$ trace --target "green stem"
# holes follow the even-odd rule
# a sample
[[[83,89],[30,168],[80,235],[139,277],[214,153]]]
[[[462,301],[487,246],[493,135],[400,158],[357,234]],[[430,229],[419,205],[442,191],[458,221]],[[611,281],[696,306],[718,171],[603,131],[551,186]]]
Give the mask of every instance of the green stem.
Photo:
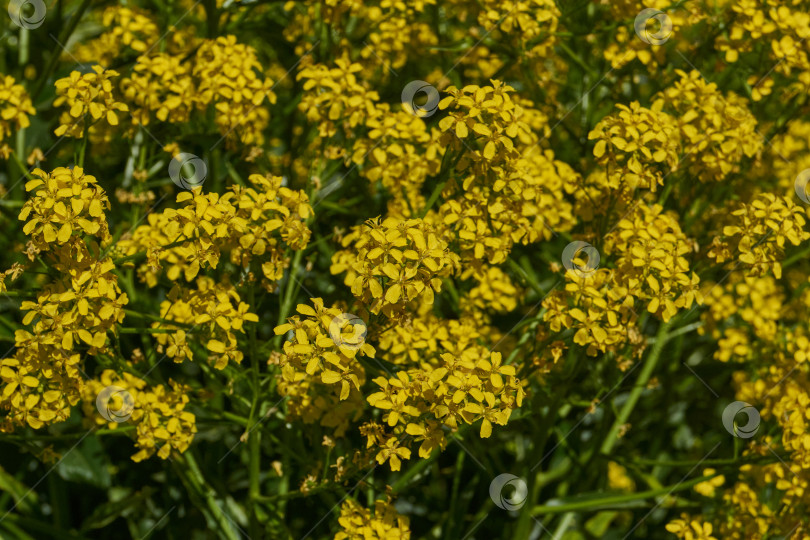
[[[244,427],[248,427],[250,424],[249,419],[243,417],[226,411],[222,411],[222,417],[226,419],[236,423]]]
[[[584,70],[594,77],[598,77],[598,75],[580,56],[564,43],[561,40],[558,44],[565,53],[576,63]]]
[[[251,537],[257,539],[261,538],[261,531],[259,527],[259,521],[256,509],[256,501],[260,494],[260,431],[255,429],[248,435],[249,467],[248,475],[249,477],[249,514]]]
[[[210,39],[216,38],[217,34],[218,20],[219,16],[217,6],[215,0],[205,0],[204,5],[206,16],[207,37]]]
[[[279,311],[278,325],[283,324],[291,312],[296,290],[297,289],[298,281],[296,276],[299,270],[301,261],[304,254],[304,250],[300,250],[296,252],[291,265],[283,301]],[[279,334],[274,341],[274,348],[278,349],[281,344],[283,336]]]
[[[610,454],[618,440],[618,435],[622,427],[627,421],[651,377],[660,357],[667,339],[667,333],[671,325],[671,321],[666,323],[662,323],[657,333],[655,342],[650,353],[643,366],[642,370],[636,383],[614,422],[600,449],[601,454]]]
[[[77,162],[77,167],[84,167],[84,163],[87,146],[87,144],[89,137],[89,123],[85,116],[83,135],[79,155]]]
[[[178,472],[186,479],[188,484],[205,502],[210,513],[211,518],[216,522],[222,535],[229,540],[237,540],[240,538],[233,529],[229,519],[217,503],[213,490],[207,483],[201,473],[196,461],[189,451],[179,456],[175,461],[179,464],[177,468]]]
[[[515,260],[510,257],[507,258],[507,263],[511,269],[512,269],[521,276],[538,295],[543,299],[547,294],[542,288]]]
[[[782,265],[783,269],[787,268],[792,265],[801,260],[805,259],[810,252],[810,245],[804,249],[800,251],[795,253],[790,257],[786,259]]]
[[[673,486],[668,486],[657,489],[634,493],[610,496],[599,498],[590,498],[587,500],[572,502],[563,504],[543,505],[536,506],[532,509],[531,514],[536,515],[556,514],[574,511],[593,510],[611,505],[646,499],[669,494],[690,489],[697,484],[702,483],[715,478],[719,474],[714,474],[700,477],[686,482],[681,482]]]
[[[410,481],[430,466],[438,457],[441,452],[435,451],[426,459],[420,460],[412,466],[408,468],[404,474],[397,479],[392,486],[392,490],[395,492],[400,492],[409,485]]]
[[[0,294],[0,296],[5,296],[13,298],[17,298],[32,299],[36,298],[36,293],[32,291],[33,292],[13,291],[6,291]]]
[[[256,325],[252,323],[248,330],[249,334],[249,343],[253,392],[253,400],[251,407],[249,422],[248,439],[249,469],[249,486],[248,503],[250,536],[257,539],[261,536],[260,521],[257,511],[256,500],[260,495],[260,484],[261,432],[256,428],[263,418],[258,417],[261,388],[258,350],[257,346]],[[256,306],[255,288],[251,282],[248,293],[249,305]]]
[[[442,167],[439,174],[439,179],[425,206],[418,216],[422,219],[437,201],[442,191],[449,180],[449,176],[460,160],[464,153],[463,151],[459,153],[453,161],[451,165],[445,168],[446,161],[450,152],[447,149],[442,159]]]

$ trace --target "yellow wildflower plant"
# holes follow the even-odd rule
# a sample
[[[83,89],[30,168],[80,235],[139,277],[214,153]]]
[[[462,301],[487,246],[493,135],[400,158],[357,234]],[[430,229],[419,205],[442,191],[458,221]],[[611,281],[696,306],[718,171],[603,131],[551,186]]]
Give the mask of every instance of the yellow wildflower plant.
[[[66,168],[61,166],[49,173],[37,168],[32,173],[33,179],[24,184],[26,191],[33,192],[31,197],[23,207],[18,219],[26,221],[23,232],[31,237],[34,244],[43,249],[52,244],[59,246],[75,242],[81,234],[91,235],[103,240],[109,236],[108,225],[104,212],[110,208],[109,200],[94,176],[86,175],[81,167]]]
[[[810,226],[810,0],[675,1],[667,0],[392,0],[111,2],[18,0],[11,2],[0,61],[0,382],[0,538],[112,536],[239,539],[536,538],[755,539],[810,537]]]
[[[54,132],[57,136],[82,137],[86,128],[100,121],[104,122],[108,125],[113,127],[118,125],[120,120],[116,111],[128,112],[129,108],[126,103],[119,101],[114,89],[112,79],[119,76],[118,72],[110,69],[106,70],[98,66],[92,66],[92,72],[83,74],[78,71],[73,71],[69,76],[56,81],[55,85],[58,98],[54,102],[54,106],[66,106],[68,110],[63,113],[60,118],[60,125]]]
[[[262,105],[265,100],[275,104],[276,96],[272,89],[274,85],[271,79],[263,77],[261,73],[262,66],[258,61],[255,50],[250,46],[237,42],[236,36],[230,35],[214,40],[207,40],[202,43],[197,51],[197,59],[191,72],[196,82],[195,87],[197,108],[204,109],[212,104],[215,111],[215,119],[220,134],[232,144],[237,140],[242,144],[248,146],[261,146],[264,141],[262,133],[269,121],[269,112]]]
[[[146,251],[147,262],[138,266],[138,273],[151,288],[157,285],[164,263],[166,276],[173,281],[181,277],[188,281],[193,281],[203,267],[218,267],[223,252],[228,253],[230,262],[245,268],[252,268],[262,276],[261,284],[269,291],[275,290],[289,262],[284,256],[286,249],[301,250],[307,246],[311,233],[306,223],[313,213],[307,193],[283,187],[281,177],[256,174],[249,176],[247,186],[234,186],[222,197],[197,189],[177,195],[176,201],[184,206],[147,216],[147,221],[126,235],[114,246],[114,250],[125,258]]]
[[[129,6],[110,6],[105,8],[100,18],[102,24],[106,31],[96,38],[80,44],[75,51],[75,57],[81,62],[97,62],[104,67],[108,67],[120,56],[129,51],[140,53],[145,53],[160,34],[153,15],[147,11]]]
[[[659,94],[654,105],[672,113],[677,119],[686,162],[681,166],[686,166],[702,181],[721,181],[730,174],[739,172],[744,157],[751,158],[759,152],[763,145],[763,138],[757,131],[757,120],[747,108],[747,100],[731,92],[724,96],[718,89],[716,84],[707,82],[700,73],[694,70],[687,72],[677,70],[680,79]]]
[[[614,189],[636,189],[640,187],[654,191],[663,184],[663,178],[672,169],[677,166],[680,147],[680,134],[675,120],[661,110],[663,103],[659,101],[652,110],[644,108],[637,102],[632,102],[630,106],[618,105],[619,112],[603,119],[587,137],[595,139],[594,156],[599,164],[607,169],[609,186]]]
[[[702,297],[699,287],[699,276],[690,272],[688,257],[695,251],[694,244],[683,234],[675,216],[663,212],[660,206],[647,206],[642,204],[617,223],[615,231],[608,234],[605,240],[605,253],[617,255],[615,279],[629,294],[647,304],[647,311],[660,316],[664,321],[668,321],[677,313],[679,308],[690,309],[694,302],[701,303]]]
[[[182,62],[182,55],[173,56],[166,53],[157,53],[152,56],[142,56],[138,58],[131,77],[122,79],[121,87],[123,96],[128,102],[133,103],[132,116],[134,124],[147,126],[153,122],[153,117],[162,122],[168,121],[177,124],[188,122],[196,100],[194,84],[189,67]]]
[[[366,326],[362,321],[345,314],[335,307],[326,308],[321,298],[312,299],[314,307],[303,304],[297,306],[297,312],[306,318],[302,320],[296,315],[286,323],[276,327],[274,331],[278,336],[291,331],[291,340],[284,342],[284,354],[280,361],[283,378],[289,382],[296,381],[296,372],[304,371],[308,377],[315,377],[325,385],[335,387],[339,394],[340,401],[347,399],[352,389],[359,390],[361,382],[365,380],[365,372],[361,364],[354,359],[359,354],[373,358],[375,354],[374,347],[365,342]]]
[[[450,275],[454,272],[458,257],[447,249],[447,245],[428,222],[418,219],[401,220],[394,218],[370,220],[343,238],[344,247],[352,246],[352,251],[339,252],[334,256],[331,271],[335,274],[346,272],[345,284],[350,287],[353,294],[365,304],[373,314],[382,313],[393,319],[404,317],[407,304],[420,299],[431,304],[435,294],[441,291],[441,277]]]
[[[341,507],[340,514],[338,521],[342,530],[335,535],[335,540],[347,540],[355,538],[384,538],[394,540],[409,540],[411,536],[408,518],[399,515],[394,507],[390,502],[376,501],[373,513],[349,498]]]
[[[715,236],[709,249],[708,256],[721,264],[732,258],[737,260],[736,265],[742,265],[754,275],[763,275],[770,272],[778,279],[782,276],[782,262],[786,245],[798,245],[810,237],[810,233],[804,230],[806,212],[804,208],[796,204],[790,199],[763,192],[748,204],[742,203],[741,207],[732,211],[729,219],[730,224],[724,226],[720,234]]]
[[[0,431],[11,432],[20,427],[27,426],[37,429],[53,423],[66,421],[70,416],[72,406],[77,404],[84,384],[80,373],[80,354],[67,351],[57,342],[41,334],[33,335],[21,330],[16,337],[19,348],[15,356],[3,359],[0,363],[0,378],[3,382],[3,390],[0,396],[0,408],[3,412]]]
[[[107,423],[110,429],[119,428],[125,421],[136,423],[135,446],[140,450],[131,457],[136,463],[155,455],[163,459],[169,459],[173,452],[182,453],[188,448],[196,433],[195,415],[185,410],[188,401],[187,388],[172,382],[169,391],[163,384],[148,388],[144,380],[127,373],[120,376],[112,370],[104,370],[98,379],[89,381],[83,388],[85,414],[97,423]],[[112,421],[105,417],[102,409],[96,410],[96,395],[104,395],[104,389],[114,388],[114,392],[106,396],[110,401],[102,405],[118,414],[110,415]]]
[[[31,101],[30,97],[23,86],[17,83],[12,76],[0,74],[0,142],[9,137],[12,133],[29,126],[30,122],[29,117],[36,113]]]
[[[249,312],[250,306],[243,302],[233,287],[215,282],[211,278],[201,277],[197,279],[197,290],[191,290],[177,287],[172,289],[167,296],[167,300],[161,304],[161,317],[166,320],[174,334],[156,334],[156,339],[159,344],[156,351],[164,353],[178,363],[193,357],[186,340],[187,334],[183,328],[173,327],[173,322],[184,324],[195,331],[194,337],[202,336],[208,355],[208,361],[215,369],[222,370],[231,362],[238,364],[243,360],[243,354],[238,348],[236,332],[244,333],[244,322],[258,322],[256,314]],[[159,323],[152,323],[155,328],[167,328]]]

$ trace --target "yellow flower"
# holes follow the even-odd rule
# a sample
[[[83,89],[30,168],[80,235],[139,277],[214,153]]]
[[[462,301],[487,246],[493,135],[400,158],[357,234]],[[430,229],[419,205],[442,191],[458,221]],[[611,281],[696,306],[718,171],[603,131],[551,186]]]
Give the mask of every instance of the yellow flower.
[[[186,330],[201,338],[208,352],[208,361],[215,369],[222,370],[231,362],[239,364],[245,355],[238,348],[237,333],[244,333],[244,322],[258,322],[258,317],[253,313],[249,312],[250,306],[242,301],[235,288],[226,284],[220,284],[207,277],[198,277],[196,291],[176,286],[167,294],[168,299],[162,303],[160,311],[164,319],[182,324],[181,328],[168,323],[153,323],[153,327],[175,330],[174,334],[158,334],[154,337],[160,345],[157,351],[171,357],[177,362],[193,358],[189,347]]]
[[[331,271],[335,274],[347,271],[345,282],[351,289],[353,294],[365,304],[372,313],[382,313],[393,319],[403,318],[409,303],[418,300],[432,304],[435,292],[441,291],[441,277],[452,274],[457,263],[457,256],[448,250],[447,245],[436,233],[433,227],[424,220],[416,219],[403,220],[388,218],[384,220],[370,220],[345,237],[343,243],[344,247],[353,247],[351,252],[339,252],[333,257]]]
[[[15,131],[28,127],[30,124],[29,117],[36,113],[29,96],[25,89],[22,85],[16,83],[15,79],[11,76],[0,74],[0,143]]]
[[[363,507],[349,497],[341,506],[340,516],[337,520],[342,530],[335,535],[335,540],[348,540],[376,538],[390,540],[410,540],[409,519],[398,514],[391,501],[376,500],[374,504],[374,513]]]
[[[713,478],[705,482],[700,483],[694,486],[694,490],[701,495],[708,497],[713,497],[717,488],[721,486],[725,483],[725,477],[722,475],[718,475]],[[703,476],[710,476],[716,474],[716,469],[708,468],[703,471]]]
[[[110,209],[110,203],[95,177],[84,174],[84,170],[80,167],[67,168],[59,167],[48,173],[36,168],[31,174],[35,178],[26,183],[26,191],[34,192],[32,198],[25,203],[19,215],[19,220],[27,220],[23,230],[40,249],[46,249],[48,244],[65,245],[81,242],[80,234],[93,235],[105,240],[110,236],[104,211]]]
[[[739,208],[732,210],[728,225],[723,226],[721,234],[714,237],[708,256],[715,259],[720,263],[726,262],[730,256],[737,259],[737,264],[743,264],[754,276],[760,276],[770,272],[779,280],[782,275],[781,262],[784,258],[784,250],[787,242],[795,246],[810,238],[810,233],[804,230],[806,212],[804,208],[793,203],[792,199],[777,196],[771,193],[761,193],[749,203],[738,204]]]
[[[55,108],[66,104],[69,109],[61,114],[60,125],[54,132],[57,136],[66,136],[80,138],[84,135],[84,129],[102,120],[110,126],[116,126],[120,123],[116,111],[129,111],[126,104],[118,100],[113,91],[112,79],[120,74],[113,70],[106,70],[96,65],[93,69],[93,73],[82,74],[75,70],[67,77],[57,80],[55,84],[57,97],[54,101]]]

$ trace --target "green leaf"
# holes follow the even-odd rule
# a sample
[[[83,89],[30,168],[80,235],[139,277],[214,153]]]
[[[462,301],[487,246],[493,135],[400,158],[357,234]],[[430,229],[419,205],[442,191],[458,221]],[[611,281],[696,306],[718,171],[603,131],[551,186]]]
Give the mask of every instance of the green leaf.
[[[612,521],[619,515],[619,511],[607,511],[603,512],[600,512],[585,523],[585,528],[590,534],[600,538],[602,538],[605,534]]]
[[[114,488],[109,491],[111,501],[97,506],[90,516],[83,523],[81,529],[84,532],[94,529],[99,529],[108,525],[120,517],[124,516],[130,508],[141,506],[144,500],[148,499],[155,492],[154,488],[148,486],[133,495],[129,489],[118,489]]]
[[[81,444],[64,454],[56,469],[61,478],[67,481],[88,484],[105,489],[110,488],[111,482],[107,459],[97,438],[88,436]]]
[[[14,477],[8,473],[0,466],[0,491],[9,493],[13,497],[16,507],[14,510],[24,514],[30,512],[32,508],[39,506],[38,494],[33,490],[29,492],[28,488]]]

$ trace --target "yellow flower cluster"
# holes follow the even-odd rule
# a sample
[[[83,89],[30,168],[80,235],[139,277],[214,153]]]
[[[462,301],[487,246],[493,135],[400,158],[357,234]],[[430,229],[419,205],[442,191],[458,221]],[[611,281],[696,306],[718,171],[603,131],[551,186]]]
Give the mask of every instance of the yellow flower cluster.
[[[81,233],[96,236],[103,241],[108,239],[109,233],[104,211],[110,209],[110,203],[94,176],[84,174],[84,170],[80,167],[67,168],[59,167],[49,173],[37,168],[31,173],[34,178],[26,183],[26,191],[33,192],[33,196],[24,205],[19,215],[19,220],[27,220],[22,231],[31,237],[33,243],[39,249],[48,249],[50,244],[58,246],[66,246],[71,249],[81,249]]]
[[[566,272],[564,290],[555,290],[544,299],[542,304],[546,311],[542,317],[552,332],[559,332],[565,329],[576,329],[573,340],[576,344],[585,347],[588,356],[596,356],[599,352],[616,351],[630,341],[638,342],[639,332],[636,326],[637,315],[633,310],[633,298],[627,294],[627,290],[613,283],[613,276],[610,270],[601,268],[587,273]]]
[[[615,255],[616,272],[613,279],[629,294],[647,305],[647,311],[668,321],[681,309],[689,309],[695,301],[702,304],[702,296],[699,290],[699,276],[693,272],[691,276],[687,256],[696,251],[695,243],[689,240],[681,229],[674,212],[664,212],[660,205],[649,206],[642,204],[616,225],[616,230],[606,237],[604,247],[606,253]]]
[[[674,213],[666,212],[658,205],[639,204],[626,213],[604,240],[604,254],[613,256],[616,269],[589,269],[565,272],[565,289],[552,292],[542,303],[547,310],[543,316],[553,333],[566,329],[575,329],[574,342],[587,348],[587,354],[593,356],[600,352],[615,351],[627,344],[638,345],[638,330],[635,326],[636,310],[642,307],[664,321],[669,321],[681,310],[688,310],[695,303],[703,303],[699,276],[690,270],[689,256],[697,251],[697,245],[683,233]]]
[[[702,181],[719,181],[740,170],[740,163],[743,157],[753,157],[762,148],[762,139],[756,131],[757,121],[748,110],[744,99],[730,92],[725,98],[714,83],[707,83],[697,71],[685,72],[678,70],[679,80],[655,96],[651,108],[642,107],[638,102],[631,102],[629,106],[617,105],[619,112],[605,117],[589,135],[589,139],[596,139],[594,154],[598,163],[608,171],[607,186],[611,189],[634,189],[641,187],[655,191],[658,185],[663,185],[663,178],[678,169],[684,160],[688,169]]]
[[[714,530],[712,524],[703,522],[696,520],[678,519],[671,522],[666,525],[666,530],[677,536],[677,538],[685,540],[718,540],[713,534]]]
[[[14,131],[28,127],[30,125],[29,116],[36,114],[30,98],[24,87],[16,82],[13,77],[6,75],[0,74],[0,142],[9,137]]]
[[[663,176],[677,166],[680,147],[680,134],[676,120],[662,111],[663,102],[659,101],[650,109],[640,106],[639,102],[633,102],[628,106],[617,104],[619,112],[604,118],[589,134],[588,138],[597,140],[593,152],[598,164],[607,169],[609,187],[615,190],[645,188],[655,191],[658,185],[663,185]]]
[[[147,253],[147,263],[139,267],[139,273],[151,288],[157,285],[162,265],[167,264],[166,276],[173,281],[182,276],[188,281],[192,281],[204,267],[217,268],[223,252],[229,252],[231,263],[262,275],[261,283],[269,291],[274,291],[290,261],[285,256],[287,249],[302,250],[307,246],[311,233],[306,223],[313,213],[306,193],[283,187],[280,176],[250,175],[247,186],[232,186],[222,197],[215,193],[205,193],[199,188],[177,195],[177,202],[184,205],[179,208],[149,214],[146,224],[140,225],[129,235],[121,240],[115,248],[116,252],[125,257],[133,257],[141,253]]]
[[[133,68],[132,76],[122,79],[121,87],[123,96],[128,102],[133,103],[132,118],[135,125],[149,126],[153,114],[158,121],[178,124],[188,122],[196,100],[195,89],[189,66],[183,63],[181,55],[175,56],[165,53],[157,53],[150,56],[140,56]]]
[[[392,197],[388,204],[389,213],[396,216],[415,217],[417,210],[425,207],[425,199],[420,190],[425,181],[428,177],[437,173],[441,164],[440,146],[434,132],[429,131],[424,121],[417,116],[404,110],[392,111],[388,105],[375,103],[365,123],[369,130],[366,137],[361,137],[354,141],[351,160],[362,167],[361,174],[369,180],[372,190],[380,183]]]
[[[264,141],[263,132],[269,121],[269,111],[261,105],[267,99],[271,104],[276,102],[276,95],[272,92],[273,80],[260,76],[262,67],[257,58],[255,48],[237,42],[236,36],[230,35],[212,40],[205,40],[199,48],[192,72],[196,94],[197,107],[203,110],[212,105],[215,111],[215,120],[221,134],[230,142],[248,146],[261,146]]]
[[[419,21],[420,16],[434,8],[437,0],[420,0],[409,2],[380,0],[364,1],[327,0],[321,5],[287,2],[284,9],[292,14],[290,22],[284,29],[285,36],[291,43],[295,43],[297,56],[304,55],[311,46],[305,38],[315,34],[319,28],[312,23],[321,17],[329,21],[336,34],[332,45],[334,58],[342,58],[349,55],[360,57],[365,64],[379,69],[381,78],[388,78],[392,72],[405,64],[409,58],[424,51],[425,47],[437,45],[438,41],[435,30],[431,25]],[[359,47],[351,40],[364,37],[364,43]]]
[[[86,349],[89,355],[108,353],[108,332],[114,332],[124,318],[124,308],[129,298],[120,290],[113,260],[100,254],[99,240],[106,240],[109,234],[104,212],[109,206],[106,196],[93,177],[85,174],[80,167],[71,169],[58,168],[49,174],[37,168],[33,173],[34,179],[28,182],[27,190],[34,193],[22,208],[19,218],[27,221],[23,229],[31,238],[30,250],[51,263],[58,276],[39,291],[35,301],[25,300],[20,307],[25,313],[22,322],[32,330],[18,330],[15,335],[17,351],[14,357],[3,360],[0,374],[5,382],[0,407],[10,411],[3,421],[2,429],[9,432],[16,425],[29,425],[34,428],[68,419],[71,406],[77,403],[83,387],[79,349]]]
[[[461,298],[460,307],[463,312],[481,316],[485,321],[488,311],[504,313],[513,311],[517,306],[521,296],[520,291],[514,284],[508,275],[495,265],[484,268],[480,275],[473,275],[476,284],[465,297]]]
[[[335,307],[325,307],[322,298],[312,298],[313,307],[303,304],[297,306],[298,315],[291,317],[288,322],[274,328],[277,335],[290,334],[290,339],[284,342],[282,355],[279,361],[281,372],[278,382],[280,394],[290,397],[287,402],[293,416],[301,418],[306,422],[320,421],[323,426],[335,428],[338,435],[342,435],[348,426],[348,419],[362,407],[360,389],[366,378],[365,370],[358,357],[374,358],[376,349],[365,341],[367,332],[365,323]]]
[[[96,65],[92,67],[93,72],[83,74],[78,71],[74,71],[67,77],[57,80],[55,84],[57,95],[53,106],[60,106],[64,105],[69,109],[60,115],[60,125],[55,131],[55,135],[81,138],[84,134],[84,130],[99,121],[103,120],[110,126],[118,126],[119,120],[116,111],[128,111],[129,107],[115,96],[112,81],[119,73]]]
[[[264,132],[271,118],[264,102],[276,103],[276,94],[272,91],[274,84],[270,78],[264,76],[254,48],[238,42],[236,36],[230,35],[211,40],[201,40],[198,47],[192,50],[187,47],[178,47],[176,53],[148,52],[138,57],[130,76],[122,79],[121,90],[124,97],[132,106],[132,118],[135,125],[147,126],[156,121],[180,125],[187,122],[195,111],[205,112],[211,107],[218,131],[231,149],[241,145],[250,148],[260,148],[264,142]],[[193,62],[188,61],[189,54],[193,54]]]
[[[722,181],[731,174],[740,172],[743,157],[753,158],[763,147],[763,139],[757,131],[757,120],[747,108],[747,100],[731,92],[724,96],[715,83],[708,83],[699,72],[693,70],[688,73],[676,69],[680,79],[657,95],[653,107],[662,107],[676,118],[688,169],[702,181]]]
[[[112,398],[105,404],[110,410],[120,412],[126,416],[115,419],[136,423],[136,448],[140,449],[132,457],[133,461],[140,462],[156,454],[162,459],[168,459],[174,451],[182,453],[189,447],[197,431],[195,415],[185,409],[189,401],[188,393],[190,389],[186,386],[170,381],[171,390],[162,385],[148,387],[144,380],[127,373],[120,377],[114,370],[103,370],[98,379],[87,381],[83,391],[83,404],[85,415],[99,425],[107,424],[110,429],[117,429],[124,422],[107,421],[97,409],[96,397],[106,388],[115,387],[116,393],[107,397]]]
[[[246,230],[238,238],[238,247],[234,246],[231,251],[231,261],[246,268],[254,259],[260,267],[264,278],[262,282],[268,291],[274,290],[274,284],[281,279],[284,269],[288,267],[290,261],[282,255],[287,248],[299,252],[307,247],[311,233],[307,223],[313,213],[307,194],[303,191],[290,189],[282,186],[282,177],[255,174],[248,178],[249,185],[245,187],[233,186],[237,207],[236,216],[245,218]]]
[[[481,358],[479,349],[466,349],[458,356],[448,353],[443,354],[438,368],[427,367],[397,372],[394,377],[379,377],[373,380],[382,390],[369,396],[368,401],[374,407],[387,411],[382,418],[397,436],[403,431],[425,441],[420,449],[420,457],[429,457],[433,448],[444,438],[440,425],[456,428],[463,423],[471,424],[481,420],[480,436],[486,438],[492,434],[492,424],[505,425],[513,409],[522,405],[523,390],[515,376],[516,372],[514,366],[502,364],[501,353],[495,352]],[[378,461],[384,462],[378,454]]]
[[[449,114],[440,121],[439,125],[444,134],[442,143],[454,150],[460,150],[466,142],[475,143],[470,159],[488,168],[494,165],[517,157],[514,140],[527,135],[528,127],[523,119],[523,109],[511,99],[510,93],[514,91],[512,87],[493,80],[491,86],[480,87],[472,85],[459,89],[451,86],[445,91],[450,95],[441,100],[439,107],[443,110],[448,110]],[[464,163],[458,165],[463,168]]]
[[[0,411],[6,412],[0,419],[0,432],[12,432],[16,427],[29,426],[37,430],[48,424],[67,421],[72,406],[78,403],[83,383],[79,372],[80,354],[70,352],[56,343],[45,334],[30,334],[20,329],[16,336],[17,351],[13,357],[0,360],[0,379],[4,385],[0,396]]]
[[[347,540],[376,538],[390,540],[409,540],[411,536],[408,518],[398,514],[396,510],[390,501],[376,500],[373,512],[361,506],[352,499],[348,499],[342,504],[338,521],[342,530],[335,535],[334,540]]]
[[[333,69],[321,64],[305,67],[298,72],[297,79],[305,81],[303,85],[304,94],[299,105],[300,110],[305,113],[308,120],[316,125],[321,137],[333,137],[339,130],[349,133],[351,129],[359,125],[369,115],[373,112],[373,102],[380,99],[376,91],[370,90],[358,79],[356,74],[363,69],[362,65],[350,62],[346,59],[338,58]]]
[[[91,347],[91,352],[105,349],[107,341],[107,333],[123,320],[123,306],[128,303],[127,295],[120,291],[113,261],[100,253],[99,240],[104,241],[110,237],[104,211],[110,207],[106,195],[93,176],[86,175],[80,167],[72,169],[58,168],[49,174],[37,168],[33,173],[35,179],[28,182],[25,189],[35,192],[20,212],[19,220],[28,220],[22,230],[31,237],[34,249],[47,252],[53,259],[54,266],[60,273],[60,279],[46,286],[34,302],[25,300],[20,307],[28,312],[23,320],[24,325],[35,322],[34,333],[46,335],[49,343],[59,344],[70,352],[77,340]],[[93,250],[88,249],[85,238],[93,239]]]
[[[702,530],[710,533],[716,528],[718,538],[767,538],[769,531],[789,537],[805,517],[802,509],[807,499],[807,471],[810,467],[810,454],[807,449],[810,442],[807,411],[810,401],[808,379],[803,369],[796,369],[795,360],[783,353],[779,345],[763,350],[770,360],[766,363],[761,363],[753,379],[743,372],[736,372],[737,398],[757,405],[763,423],[767,422],[778,428],[782,435],[757,434],[757,442],[746,449],[743,456],[750,459],[762,459],[775,454],[785,456],[763,464],[747,464],[740,467],[738,479],[721,491],[715,488],[723,484],[718,481],[709,495],[722,502],[722,507],[718,509],[714,527],[703,519],[683,515],[681,520],[675,520],[666,528],[684,538],[687,531],[685,524],[691,520],[693,528],[696,532],[695,523],[703,523]],[[777,512],[770,506],[767,490],[771,490],[783,509]],[[778,386],[779,392],[773,391]]]
[[[810,58],[807,51],[802,45],[810,35],[810,15],[804,2],[777,2],[773,0],[743,0],[732,5],[732,12],[729,18],[730,27],[728,32],[720,35],[715,42],[715,47],[724,53],[726,62],[734,63],[750,54],[761,54],[762,48],[767,52],[772,68],[766,72],[761,72],[751,77],[749,82],[753,87],[753,98],[758,100],[769,94],[773,84],[772,75],[779,75],[785,77],[795,77],[797,83],[784,85],[781,89],[783,99],[789,99],[810,86]],[[757,92],[765,88],[766,92]]]
[[[137,53],[144,53],[153,41],[160,36],[160,31],[149,13],[143,10],[128,6],[110,6],[105,9],[101,17],[101,24],[108,30],[95,39],[79,45],[74,56],[82,63],[98,63],[102,66],[108,67],[118,58],[131,51]]]
[[[778,194],[793,197],[797,191],[796,180],[805,170],[810,169],[810,122],[796,120],[788,123],[783,133],[776,134],[769,143],[772,151],[764,156],[762,161],[755,170],[755,174],[759,177],[778,181]],[[810,197],[806,183],[804,189],[809,201]]]
[[[438,218],[445,227],[447,241],[460,243],[462,261],[477,266],[485,261],[496,265],[504,262],[515,243],[527,244],[550,238],[555,230],[570,230],[574,220],[570,203],[564,197],[578,182],[578,175],[569,165],[555,159],[553,152],[540,150],[538,136],[529,129],[540,114],[512,99],[513,88],[493,79],[491,87],[468,86],[459,90],[452,86],[447,90],[450,95],[440,102],[439,107],[450,112],[438,123],[443,132],[440,142],[446,147],[446,154],[456,154],[452,159],[445,156],[445,161],[453,160],[456,169],[464,172],[461,180],[450,183],[444,189],[445,201],[438,210]]]
[[[402,459],[410,459],[412,445],[419,444],[419,456],[427,459],[436,448],[443,449],[447,443],[444,428],[455,431],[465,424],[481,423],[479,431],[481,437],[489,438],[493,424],[506,425],[512,411],[521,406],[525,393],[514,366],[505,364],[501,354],[480,345],[478,341],[482,336],[475,319],[467,318],[461,321],[448,321],[424,316],[403,327],[396,327],[380,337],[380,346],[383,351],[382,359],[402,368],[387,377],[380,376],[373,380],[381,389],[367,398],[370,405],[385,412],[382,418],[391,431],[376,423],[366,424],[364,428],[368,448],[381,447],[375,458],[382,464],[389,460],[392,470],[398,470]]]
[[[737,265],[743,265],[754,275],[764,275],[770,272],[779,280],[782,275],[781,262],[784,258],[784,250],[787,243],[798,245],[810,237],[810,232],[804,231],[806,210],[786,197],[779,197],[770,193],[763,193],[755,198],[749,203],[741,203],[739,208],[731,212],[729,218],[730,224],[724,226],[720,234],[715,236],[709,249],[708,256],[720,263],[735,260]]]
[[[344,238],[343,246],[353,248],[336,253],[332,261],[331,272],[335,274],[346,272],[345,283],[369,311],[375,314],[382,313],[395,321],[404,318],[409,304],[422,301],[432,305],[435,294],[441,290],[441,278],[451,275],[458,264],[458,257],[449,250],[445,242],[428,222],[420,219],[401,220],[394,218],[369,220]]]
[[[749,359],[754,352],[751,347],[752,341],[759,340],[771,343],[777,338],[778,322],[782,315],[785,301],[784,294],[773,276],[746,276],[734,272],[722,286],[711,285],[709,292],[705,299],[708,309],[702,316],[705,326],[700,329],[701,333],[709,332],[719,345],[714,357],[720,361],[741,361]]]
[[[37,301],[24,301],[20,307],[27,312],[23,320],[24,325],[34,323],[34,333],[40,335],[47,335],[48,342],[61,345],[67,351],[72,351],[77,343],[89,346],[91,354],[106,349],[108,331],[114,330],[124,317],[123,307],[128,303],[128,296],[119,289],[114,263],[108,258],[100,260],[84,255],[84,259],[79,263],[68,264],[61,262],[54,265],[63,270],[64,276],[56,282],[47,286],[37,297]]]
[[[240,364],[244,356],[237,346],[237,340],[235,332],[244,333],[243,324],[247,322],[258,322],[258,316],[249,312],[250,306],[240,300],[240,296],[232,286],[216,282],[209,277],[199,277],[197,281],[197,290],[176,287],[171,290],[166,301],[161,304],[161,317],[166,320],[186,325],[194,331],[194,337],[201,336],[209,353],[207,361],[217,369],[222,370],[231,362]],[[159,334],[155,337],[159,344],[158,352],[166,354],[177,362],[192,358],[192,352],[187,341],[188,333],[179,327],[173,334]],[[155,322],[153,328],[170,328],[175,325]]]
[[[489,33],[497,28],[504,36],[516,40],[514,47],[518,50],[525,51],[527,58],[545,58],[552,49],[556,41],[555,34],[558,28],[558,21],[561,14],[553,0],[520,0],[503,2],[498,0],[485,0],[484,7],[479,15],[479,22]]]
[[[618,21],[623,21],[618,26],[614,37],[605,48],[603,55],[613,69],[620,69],[637,59],[645,67],[652,73],[656,73],[666,59],[665,43],[674,36],[678,36],[690,16],[698,20],[702,14],[702,6],[697,5],[679,9],[679,5],[665,0],[617,0],[603,3],[609,6],[611,17]],[[658,19],[650,19],[638,27],[642,34],[656,39],[653,46],[640,38],[636,33],[635,18],[645,9],[653,9],[666,15],[670,26],[665,27]]]

